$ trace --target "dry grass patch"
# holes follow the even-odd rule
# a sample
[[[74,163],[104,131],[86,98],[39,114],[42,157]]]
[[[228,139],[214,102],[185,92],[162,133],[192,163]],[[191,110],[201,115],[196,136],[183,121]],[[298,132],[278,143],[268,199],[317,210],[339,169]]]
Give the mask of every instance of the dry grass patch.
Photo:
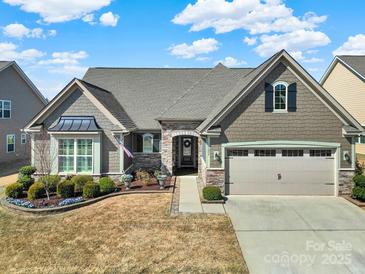
[[[172,194],[151,194],[149,195],[135,195],[114,197],[84,208],[72,212],[46,217],[37,217],[21,215],[0,210],[0,273],[126,273],[232,273],[248,273],[232,227],[227,216],[205,216],[201,215],[170,217],[167,213]]]
[[[13,174],[11,175],[0,177],[0,187],[2,186],[4,187],[8,185],[9,184],[16,182],[18,175],[19,174]]]

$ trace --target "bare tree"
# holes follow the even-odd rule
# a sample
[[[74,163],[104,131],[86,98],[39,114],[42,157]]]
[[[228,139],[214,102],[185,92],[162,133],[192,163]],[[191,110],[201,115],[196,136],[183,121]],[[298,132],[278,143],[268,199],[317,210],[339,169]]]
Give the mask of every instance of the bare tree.
[[[51,151],[51,140],[49,134],[43,130],[42,132],[33,135],[33,140],[32,152],[34,155],[35,165],[40,176],[43,176],[42,183],[43,181],[48,201],[50,198],[51,179],[50,177],[52,170],[52,168],[55,162],[57,155],[55,151]]]

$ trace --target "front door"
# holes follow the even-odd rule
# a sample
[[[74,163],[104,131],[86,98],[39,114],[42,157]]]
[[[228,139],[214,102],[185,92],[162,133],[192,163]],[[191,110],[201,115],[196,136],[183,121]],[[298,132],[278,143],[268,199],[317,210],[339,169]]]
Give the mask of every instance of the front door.
[[[180,153],[181,151],[180,158],[180,162],[182,167],[190,167],[194,166],[194,148],[193,137],[181,137],[180,148]]]

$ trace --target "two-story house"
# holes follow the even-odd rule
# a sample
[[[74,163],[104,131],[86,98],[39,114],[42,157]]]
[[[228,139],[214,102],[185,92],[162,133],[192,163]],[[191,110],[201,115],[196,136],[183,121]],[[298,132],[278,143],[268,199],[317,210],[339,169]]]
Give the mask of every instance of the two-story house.
[[[46,105],[47,101],[31,81],[17,64],[16,62],[0,61],[0,171],[19,162],[25,162],[30,159],[31,149],[28,135],[22,131],[24,127],[30,120],[36,114]]]
[[[320,82],[327,91],[363,126],[365,125],[365,55],[343,55],[339,56],[336,56],[323,76]],[[359,135],[356,139],[356,152],[365,156],[365,135]]]

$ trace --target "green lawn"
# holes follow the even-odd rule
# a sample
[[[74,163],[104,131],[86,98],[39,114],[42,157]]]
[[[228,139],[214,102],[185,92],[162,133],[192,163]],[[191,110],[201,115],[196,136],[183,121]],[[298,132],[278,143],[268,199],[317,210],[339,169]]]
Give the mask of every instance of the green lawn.
[[[170,217],[167,213],[171,199],[171,194],[150,194],[148,195],[132,195],[110,198],[90,206],[66,213],[45,217],[37,217],[10,212],[0,207],[0,273],[157,273],[248,273],[239,246],[229,219],[225,216],[209,216],[199,215]]]

